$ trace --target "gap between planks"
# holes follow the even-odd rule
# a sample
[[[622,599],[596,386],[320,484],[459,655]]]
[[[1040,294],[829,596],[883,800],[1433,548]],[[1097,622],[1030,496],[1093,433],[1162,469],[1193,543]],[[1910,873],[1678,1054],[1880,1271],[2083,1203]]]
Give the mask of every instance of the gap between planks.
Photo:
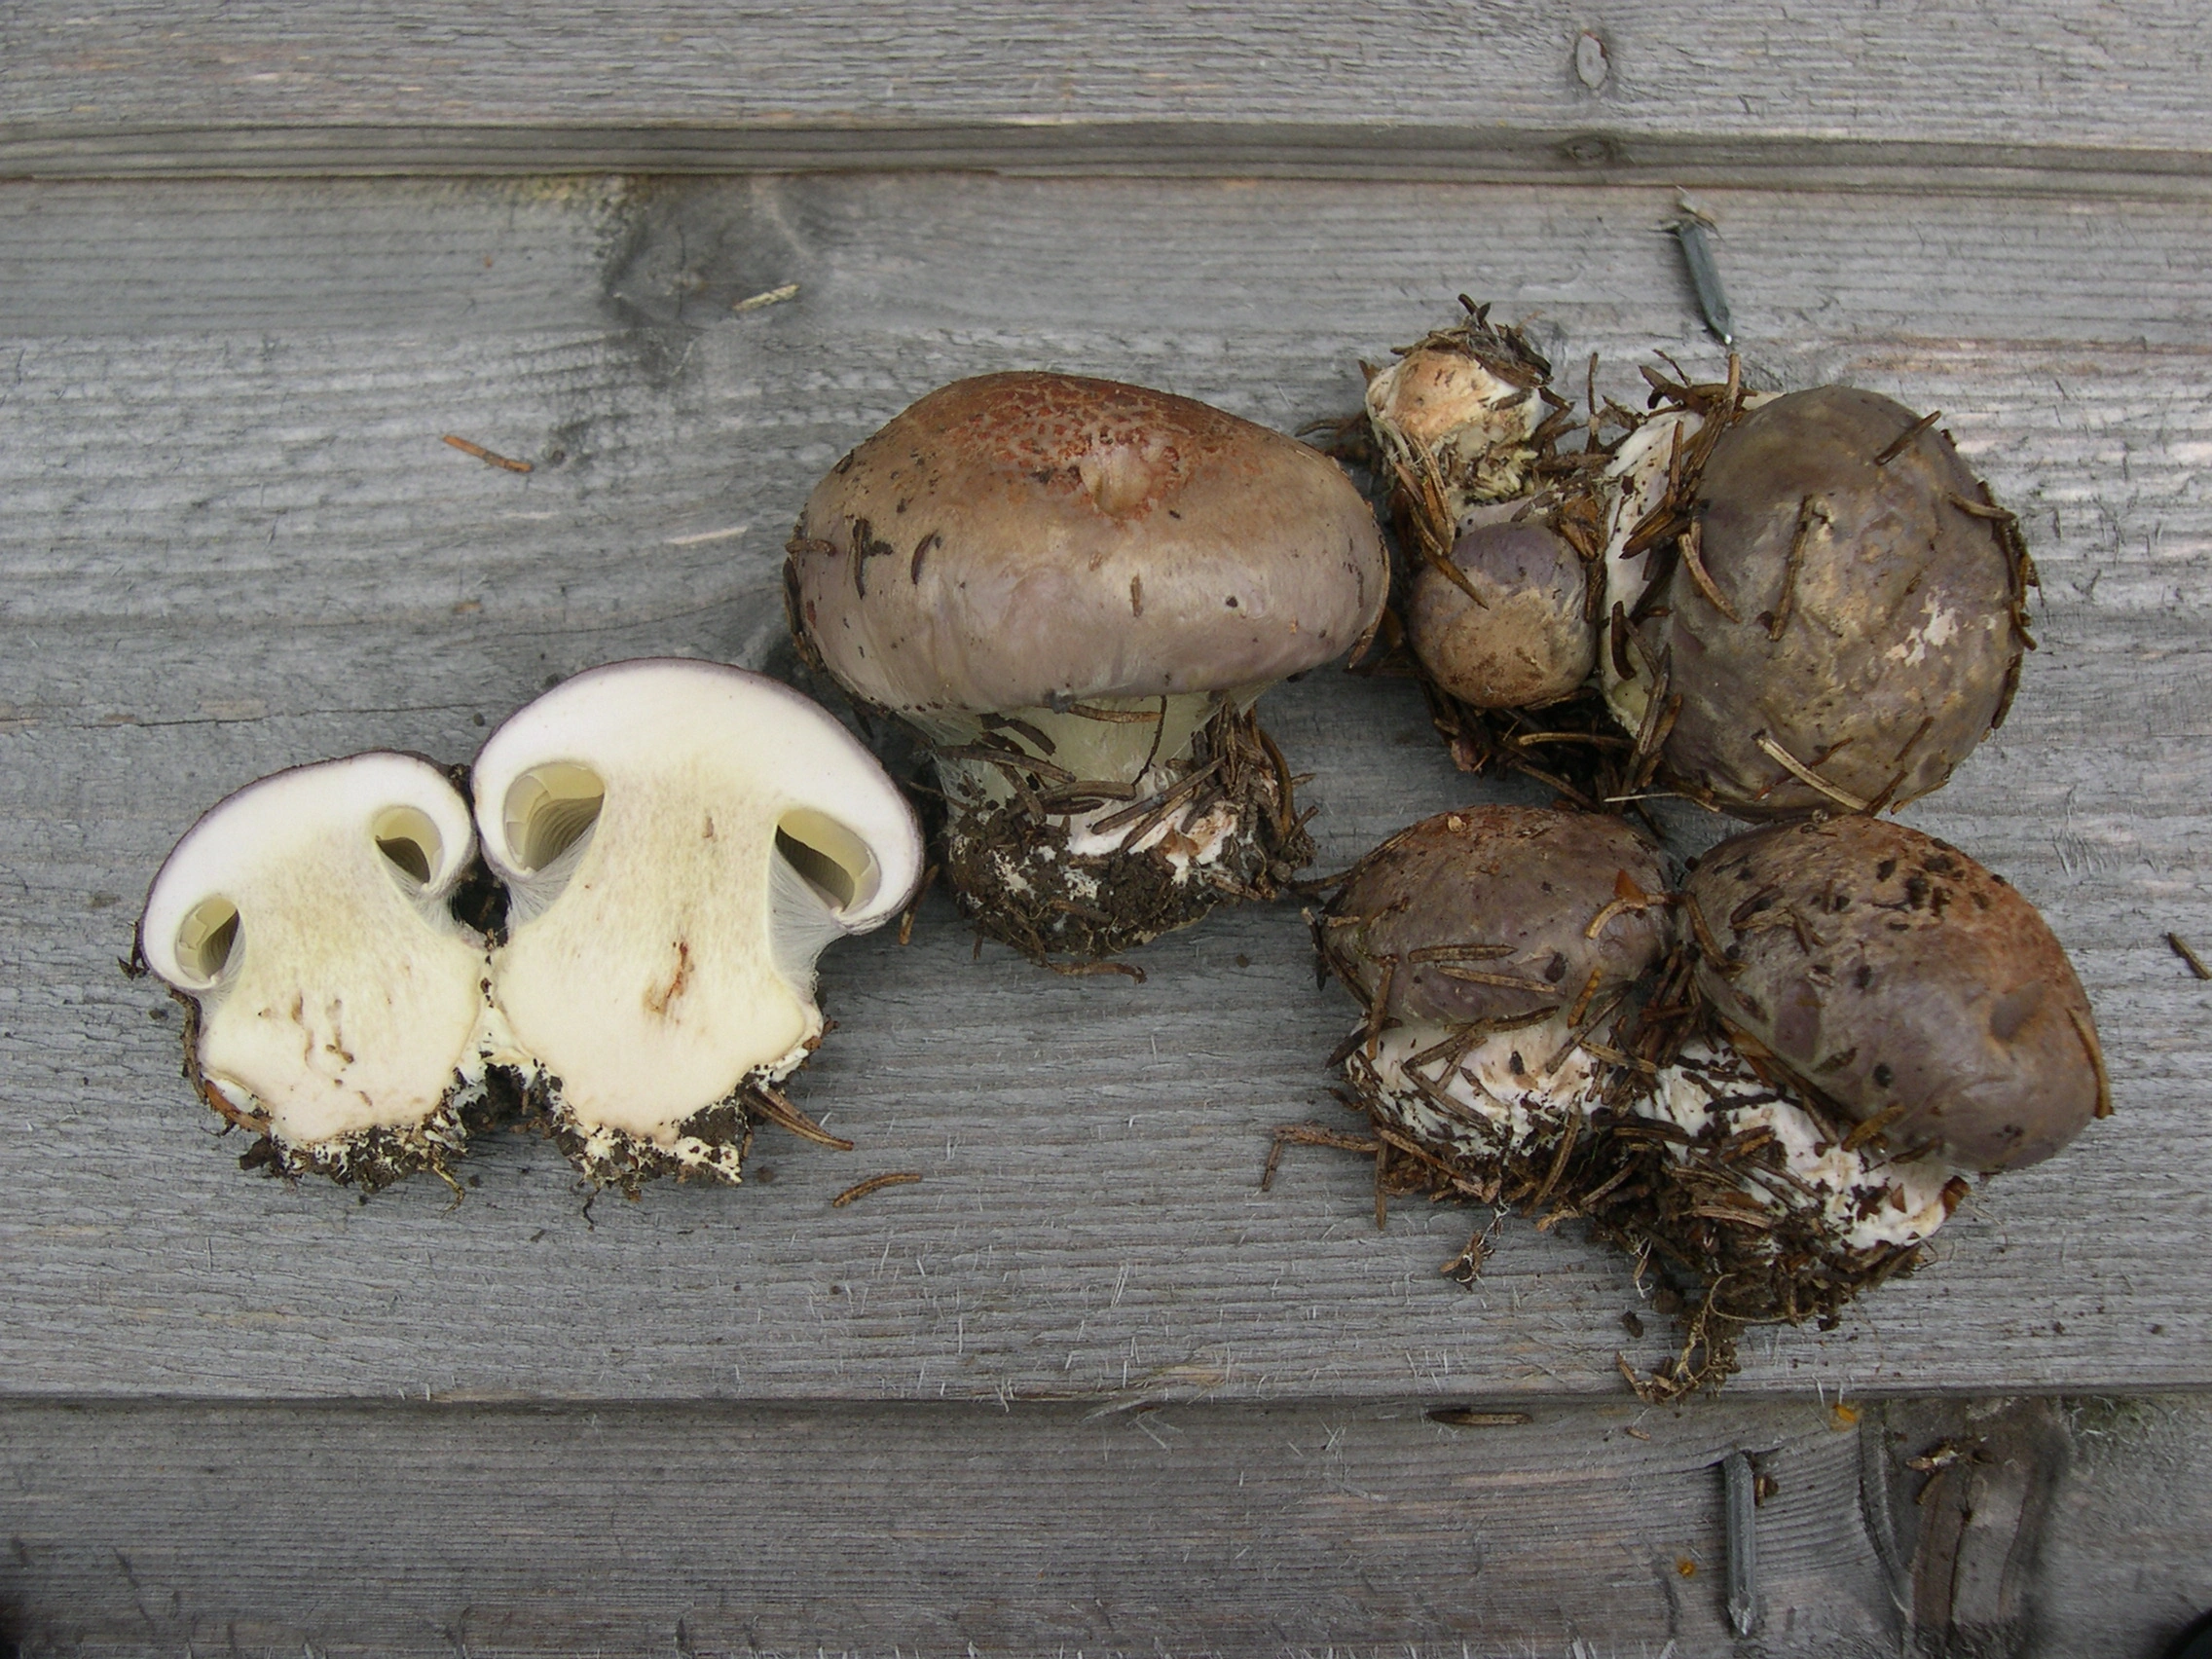
[[[1076,123],[1057,125],[540,127],[526,125],[394,128],[330,125],[112,129],[42,124],[0,125],[0,180],[92,181],[140,178],[505,177],[605,172],[695,175],[872,171],[984,172],[1020,176],[1108,176],[1718,188],[1999,196],[2041,195],[2170,199],[2212,198],[2212,150],[1765,137],[1660,137],[1610,129],[1518,129],[1405,126],[1306,127],[1268,123]]]

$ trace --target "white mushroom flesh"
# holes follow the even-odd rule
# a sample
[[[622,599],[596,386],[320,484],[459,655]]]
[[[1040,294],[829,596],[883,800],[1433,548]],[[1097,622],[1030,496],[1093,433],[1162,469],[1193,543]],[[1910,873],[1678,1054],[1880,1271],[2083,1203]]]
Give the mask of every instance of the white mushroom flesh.
[[[166,861],[150,896],[141,937],[149,966],[200,1004],[198,1057],[205,1081],[240,1110],[264,1117],[274,1139],[307,1148],[366,1130],[418,1126],[481,1071],[487,961],[483,941],[452,918],[444,901],[474,852],[466,806],[439,771],[412,757],[379,753],[277,774],[229,797],[197,825]]]
[[[878,925],[903,906],[920,875],[920,840],[910,811],[872,757],[827,714],[784,685],[710,663],[622,663],[576,677],[517,715],[488,744],[476,766],[477,812],[489,859],[516,895],[510,938],[493,958],[493,995],[521,1048],[556,1085],[560,1109],[581,1132],[611,1131],[676,1149],[682,1121],[732,1096],[744,1084],[788,1076],[818,1042],[824,1023],[813,998],[813,961],[830,940]]]

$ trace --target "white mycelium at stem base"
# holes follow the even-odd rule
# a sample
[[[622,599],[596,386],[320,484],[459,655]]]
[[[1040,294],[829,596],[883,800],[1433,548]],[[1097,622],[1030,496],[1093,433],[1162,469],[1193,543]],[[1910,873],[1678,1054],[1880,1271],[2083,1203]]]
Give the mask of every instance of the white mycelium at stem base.
[[[1188,769],[1195,740],[1220,708],[1247,709],[1265,686],[1240,691],[1172,694],[1162,697],[1094,697],[1064,711],[1042,707],[1017,710],[987,724],[977,717],[946,711],[906,717],[935,746],[934,759],[957,834],[967,817],[1013,801],[1017,794],[1003,765],[946,750],[973,751],[982,739],[1015,743],[1025,753],[1082,780],[1119,786],[1121,798],[1052,816],[1066,828],[1068,855],[1087,857],[1162,847],[1181,881],[1217,857],[1237,827],[1238,814],[1226,800],[1198,815],[1193,801],[1131,820],[1129,807],[1171,790]]]
[[[1717,1122],[1723,1138],[1770,1130],[1783,1155],[1782,1175],[1746,1161],[1734,1176],[1739,1190],[1767,1209],[1818,1209],[1824,1232],[1840,1246],[1855,1251],[1914,1242],[1932,1235],[1950,1213],[1943,1191],[1954,1170],[1939,1158],[1891,1162],[1874,1147],[1850,1149],[1807,1111],[1767,1085],[1738,1056],[1695,1040],[1626,1105],[1633,1114],[1673,1124],[1696,1136]],[[1496,1164],[1510,1152],[1545,1159],[1560,1135],[1600,1108],[1604,1091],[1599,1057],[1568,1042],[1573,1030],[1563,1016],[1455,1048],[1450,1024],[1414,1021],[1381,1035],[1372,1062],[1358,1050],[1346,1063],[1356,1082],[1415,1137],[1481,1166]]]
[[[208,813],[175,848],[154,883],[140,931],[147,965],[200,1004],[198,1061],[204,1081],[243,1113],[264,1118],[273,1139],[291,1148],[311,1147],[368,1130],[418,1126],[444,1103],[474,1057],[486,966],[484,946],[446,912],[445,899],[473,854],[468,809],[439,770],[409,756],[371,754],[276,774],[234,794]]]
[[[871,756],[825,712],[786,686],[735,668],[672,660],[616,664],[577,676],[514,717],[487,745],[474,769],[477,815],[488,858],[514,894],[508,941],[494,955],[494,997],[519,1047],[556,1086],[560,1109],[581,1130],[611,1130],[668,1148],[683,1121],[731,1097],[745,1083],[785,1077],[804,1059],[823,1030],[813,994],[813,960],[830,939],[878,926],[905,903],[920,874],[920,839],[909,809]]]
[[[1390,1027],[1378,1038],[1373,1061],[1358,1050],[1347,1059],[1347,1069],[1409,1128],[1425,1140],[1451,1147],[1457,1155],[1483,1162],[1556,1137],[1578,1107],[1586,1110],[1596,1099],[1595,1056],[1569,1041],[1573,1027],[1562,1014],[1464,1045],[1454,1042],[1455,1027],[1442,1021],[1414,1021]]]
[[[1694,1134],[1717,1121],[1725,1138],[1771,1132],[1784,1157],[1782,1177],[1749,1161],[1739,1166],[1738,1189],[1770,1209],[1818,1207],[1825,1232],[1842,1247],[1855,1251],[1912,1243],[1931,1235],[1951,1213],[1944,1191],[1954,1169],[1940,1158],[1925,1157],[1908,1161],[1890,1161],[1878,1143],[1852,1148],[1803,1107],[1762,1080],[1741,1056],[1698,1039],[1685,1046],[1676,1064],[1661,1070],[1650,1092],[1632,1103],[1638,1115],[1673,1123]]]

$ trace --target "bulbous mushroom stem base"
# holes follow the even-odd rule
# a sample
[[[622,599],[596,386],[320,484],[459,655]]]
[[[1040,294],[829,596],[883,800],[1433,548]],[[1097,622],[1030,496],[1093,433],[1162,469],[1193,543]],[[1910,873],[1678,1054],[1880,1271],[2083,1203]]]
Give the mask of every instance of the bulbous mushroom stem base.
[[[336,1183],[371,1195],[425,1169],[452,1183],[451,1164],[464,1154],[470,1139],[511,1124],[516,1115],[510,1105],[481,1084],[461,1088],[419,1124],[402,1128],[377,1127],[307,1145],[293,1145],[267,1131],[239,1160],[241,1170],[264,1169],[271,1175],[293,1179],[312,1174],[324,1175]]]
[[[1197,921],[1227,901],[1272,900],[1312,856],[1313,847],[1293,805],[1293,782],[1279,753],[1248,710],[1220,709],[1156,793],[1111,813],[1054,814],[1023,798],[992,802],[950,801],[943,836],[943,868],[958,901],[978,930],[1043,966],[1088,965]]]
[[[1535,1219],[1540,1231],[1579,1217],[1592,1235],[1658,1272],[1654,1306],[1677,1320],[1681,1346],[1659,1370],[1641,1376],[1622,1357],[1622,1373],[1639,1397],[1657,1403],[1716,1386],[1738,1369],[1740,1334],[1751,1325],[1814,1321],[1830,1329],[1851,1301],[1923,1262],[1925,1241],[1965,1194],[1945,1168],[1888,1163],[1876,1141],[1859,1144],[1727,1046],[1693,1041],[1654,1077],[1636,1062],[1616,1059],[1636,1039],[1605,1038],[1550,1072],[1553,1033],[1540,1026],[1520,1034],[1439,1026],[1361,1035],[1346,1055],[1343,1101],[1371,1120],[1378,1195],[1464,1199],[1510,1208]],[[1487,1252],[1484,1234],[1442,1272],[1472,1283]],[[1527,1093],[1498,1087],[1500,1076],[1526,1080]],[[1496,1057],[1511,1046],[1513,1063],[1501,1070]]]
[[[257,1138],[239,1159],[240,1168],[288,1180],[317,1174],[368,1196],[425,1169],[454,1185],[451,1164],[465,1153],[469,1139],[514,1124],[523,1113],[520,1089],[502,1069],[469,1067],[432,1111],[414,1124],[376,1126],[313,1142],[291,1142],[274,1130],[269,1117],[250,1097],[241,1101],[205,1070],[201,1059],[202,1011],[196,998],[172,988],[170,995],[183,1011],[183,1075],[205,1103],[231,1126],[251,1132]]]
[[[583,1123],[560,1100],[558,1080],[540,1077],[524,1086],[526,1112],[583,1177],[599,1189],[614,1188],[635,1200],[644,1183],[663,1176],[739,1185],[757,1126],[772,1123],[808,1141],[848,1152],[854,1144],[826,1132],[784,1095],[773,1080],[758,1076],[746,1079],[730,1095],[682,1121],[665,1140],[608,1125]]]

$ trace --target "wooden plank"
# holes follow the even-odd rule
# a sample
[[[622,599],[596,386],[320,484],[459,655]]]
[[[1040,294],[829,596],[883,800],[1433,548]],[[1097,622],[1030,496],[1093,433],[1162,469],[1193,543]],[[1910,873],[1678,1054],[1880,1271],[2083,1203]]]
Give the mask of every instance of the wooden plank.
[[[1601,350],[1615,389],[1656,343],[1718,362],[1694,333],[1657,192],[866,178],[696,184],[21,186],[0,192],[0,1029],[1,1176],[0,1388],[18,1394],[755,1398],[1611,1393],[1616,1350],[1656,1360],[1664,1329],[1626,1343],[1620,1315],[1641,1306],[1623,1263],[1518,1227],[1473,1295],[1436,1276],[1480,1216],[1403,1207],[1380,1235],[1356,1161],[1304,1153],[1270,1196],[1255,1187],[1271,1124],[1331,1112],[1321,1066],[1350,1005],[1314,987],[1294,905],[1226,914],[1142,953],[1148,984],[1056,981],[969,939],[936,900],[906,950],[880,937],[837,948],[825,965],[835,1036],[802,1079],[803,1103],[863,1143],[851,1157],[771,1142],[755,1185],[584,1204],[547,1146],[512,1138],[484,1149],[466,1204],[423,1181],[375,1199],[244,1179],[182,1086],[165,999],[115,974],[145,881],[180,829],[218,795],[278,766],[385,744],[459,758],[552,675],[652,650],[785,666],[774,572],[797,502],[841,450],[933,383],[1021,363],[1113,373],[1210,398],[1284,428],[1351,404],[1358,358],[1419,334],[1463,287],[1527,317],[1564,363]],[[1762,1335],[1738,1391],[2190,1387],[2212,1379],[2212,1153],[2200,989],[2164,948],[2164,929],[2207,942],[2204,566],[2212,554],[2202,337],[2212,212],[2115,204],[1742,193],[1720,196],[1724,262],[1756,380],[1851,378],[1935,407],[2027,521],[2046,580],[2035,658],[2010,723],[1916,820],[1964,843],[2044,903],[2089,983],[2110,1047],[2120,1114],[2056,1163],[1996,1183],[1942,1236],[1936,1270],[1885,1291],[1835,1332]],[[1493,792],[1450,772],[1408,687],[1322,674],[1272,695],[1269,722],[1315,783],[1322,864],[1338,866],[1414,816]],[[437,442],[449,430],[540,463],[527,478],[484,467]],[[835,1211],[827,1199],[861,1176],[908,1167],[927,1179]],[[732,316],[732,299],[794,279],[796,302]]]
[[[1707,1402],[1685,1410],[1535,1403],[1486,1426],[1449,1427],[1403,1404],[1169,1408],[1139,1414],[1060,1408],[285,1408],[141,1403],[128,1408],[18,1403],[0,1408],[0,1613],[23,1655],[202,1651],[352,1654],[943,1652],[1505,1653],[1723,1655],[1742,1651],[1726,1624],[1719,1459],[1746,1451],[1770,1493],[1755,1511],[1757,1651],[1859,1659],[1909,1650],[2139,1659],[2212,1602],[2212,1401],[2194,1395],[2148,1401],[1903,1403],[1851,1421],[1812,1402]],[[2036,1502],[2003,1504],[2005,1480],[2037,1488]]]
[[[528,171],[1036,166],[1116,170],[1714,180],[1759,167],[1888,185],[1989,166],[2027,182],[2049,169],[2202,182],[2212,142],[2212,73],[2196,13],[2183,0],[2096,9],[2051,0],[2004,7],[1851,5],[1779,10],[1749,0],[1586,10],[1482,0],[1450,9],[1395,0],[1334,14],[1283,0],[1226,8],[1128,4],[1058,12],[1006,1],[886,8],[846,0],[800,8],[678,2],[632,15],[566,0],[378,14],[322,2],[270,11],[129,0],[33,0],[0,17],[0,174],[104,177],[136,172]]]

